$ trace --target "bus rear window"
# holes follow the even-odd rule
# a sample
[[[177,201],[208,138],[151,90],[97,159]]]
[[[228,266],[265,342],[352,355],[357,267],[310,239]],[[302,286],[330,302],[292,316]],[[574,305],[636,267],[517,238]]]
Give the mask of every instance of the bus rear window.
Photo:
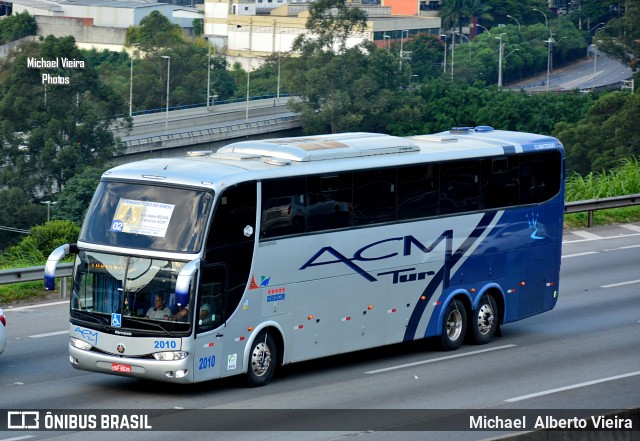
[[[198,252],[201,248],[213,197],[209,192],[186,189],[117,182],[101,182],[97,189],[90,206],[80,236],[81,241],[104,245],[176,252]]]

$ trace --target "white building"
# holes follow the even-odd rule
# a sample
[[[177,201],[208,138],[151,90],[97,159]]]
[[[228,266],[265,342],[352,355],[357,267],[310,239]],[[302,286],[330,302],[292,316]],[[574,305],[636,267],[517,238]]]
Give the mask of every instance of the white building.
[[[226,47],[229,63],[240,62],[246,70],[250,65],[254,69],[259,65],[261,59],[273,53],[290,51],[296,37],[307,32],[305,27],[308,16],[308,4],[290,0],[261,0],[224,0],[205,0],[204,9],[205,14],[204,33],[216,47]],[[361,35],[355,35],[347,42],[347,46],[354,46],[368,39],[381,48],[419,33],[431,33],[437,36],[440,32],[440,18],[415,15],[391,15],[391,8],[379,5],[362,4],[354,1],[354,5],[366,10],[368,17],[367,27]]]
[[[13,13],[27,12],[33,16],[44,16],[76,18],[91,20],[91,25],[101,27],[121,28],[125,29],[131,26],[139,25],[141,20],[156,9],[173,23],[190,29],[194,18],[203,18],[201,12],[194,8],[150,1],[136,0],[121,1],[87,0],[13,0]]]

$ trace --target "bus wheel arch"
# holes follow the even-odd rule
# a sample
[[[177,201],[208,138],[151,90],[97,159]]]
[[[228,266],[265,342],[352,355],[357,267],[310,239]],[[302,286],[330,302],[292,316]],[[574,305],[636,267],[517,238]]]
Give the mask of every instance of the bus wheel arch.
[[[450,300],[444,310],[442,321],[440,336],[441,345],[446,350],[455,350],[462,344],[465,338],[467,327],[467,313],[470,305],[467,296],[456,296]]]
[[[276,327],[270,326],[266,326],[257,332],[255,337],[247,346],[247,350],[245,350],[245,374],[249,387],[258,387],[267,385],[271,380],[278,365],[282,364],[284,353],[284,344],[281,333]]]

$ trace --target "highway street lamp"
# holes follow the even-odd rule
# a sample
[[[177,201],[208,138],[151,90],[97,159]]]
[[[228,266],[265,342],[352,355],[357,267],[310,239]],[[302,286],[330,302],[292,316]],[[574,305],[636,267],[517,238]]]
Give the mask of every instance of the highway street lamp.
[[[471,43],[471,41],[466,35],[456,32],[454,32],[454,34],[464,38],[466,39],[468,43]],[[471,50],[469,50],[468,53],[468,60],[471,61]]]
[[[485,30],[489,36],[490,38],[491,36],[489,29],[483,26],[484,25],[476,24],[476,26],[481,28]]]
[[[593,72],[592,81],[592,93],[595,89],[595,79],[596,75],[597,57],[597,45],[595,44],[591,44],[594,54]]]
[[[503,64],[507,63],[506,62],[506,59],[512,54],[515,52],[520,50],[521,49],[517,48],[515,49],[514,49],[506,55],[503,57],[504,61]],[[504,48],[503,49],[504,51]]]
[[[546,91],[549,91],[550,74],[551,70],[551,63],[552,45],[554,41],[552,37],[552,33],[550,31],[549,38],[549,39],[545,41],[548,45],[547,64],[546,88]]]
[[[277,80],[276,99],[276,103],[278,103],[279,105],[280,91],[281,70],[281,54],[279,51],[278,54],[277,75]]]
[[[47,200],[49,201],[41,201],[41,203],[47,205],[47,222],[51,221],[50,220],[50,206],[53,205],[57,204],[57,202],[51,201]]]
[[[504,52],[502,37],[505,33],[501,33],[498,37],[494,37],[494,38],[499,40],[499,61],[498,84],[498,88],[502,88],[502,74],[503,54],[503,50]]]
[[[166,59],[167,59],[167,75],[166,96],[166,102],[165,123],[165,133],[168,129],[168,123],[169,103],[169,95],[170,91],[169,87],[170,83],[170,65],[171,57],[166,55],[164,55],[160,57]]]
[[[246,123],[248,121],[249,113],[250,87],[250,82],[251,62],[251,58],[249,55],[248,60],[247,78],[246,87],[246,96],[245,115],[245,119]]]
[[[387,51],[390,51],[390,42],[391,36],[386,34],[384,34],[383,37],[383,41],[386,40],[388,40],[387,45]]]
[[[402,65],[404,55],[403,52],[403,47],[405,31],[408,39],[409,35],[409,30],[402,30],[401,33],[401,37],[400,56],[400,64]]]
[[[444,40],[445,44],[444,51],[443,70],[443,74],[446,74],[447,58],[447,40],[448,36],[445,34],[441,34],[440,37],[445,39]]]
[[[210,89],[211,81],[210,77],[211,71],[211,43],[208,38],[209,37],[205,37],[206,42],[207,40],[208,49],[208,53],[207,86],[207,101],[206,106],[207,110],[210,110],[210,106],[211,96]],[[214,54],[215,56],[215,51]]]
[[[454,74],[454,61],[455,41],[455,33],[452,33],[452,43],[451,48],[452,52],[451,59],[451,79],[453,82]]]
[[[531,9],[540,13],[544,16],[545,20],[545,27],[548,28],[548,20],[546,14],[542,11],[536,8]]]
[[[516,21],[518,27],[518,31],[521,32],[521,28],[520,23],[516,18],[510,15],[506,15],[506,17],[513,19],[515,21]]]
[[[130,86],[129,107],[129,116],[132,116],[132,103],[133,81],[133,61],[135,52],[135,48],[131,55],[130,66]],[[134,43],[130,45],[134,48],[139,46],[139,43]]]

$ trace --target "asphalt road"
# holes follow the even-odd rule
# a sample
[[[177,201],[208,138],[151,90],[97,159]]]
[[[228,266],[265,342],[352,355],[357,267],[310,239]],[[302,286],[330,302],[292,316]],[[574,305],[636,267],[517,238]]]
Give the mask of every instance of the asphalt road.
[[[503,336],[484,346],[465,346],[454,352],[441,352],[433,342],[420,342],[371,350],[288,366],[265,388],[247,389],[240,377],[187,386],[153,383],[74,370],[67,361],[67,301],[6,308],[9,339],[6,352],[0,358],[0,386],[3,408],[20,410],[31,409],[161,409],[175,411],[182,409],[343,409],[346,415],[352,409],[455,409],[498,410],[515,409],[524,413],[531,409],[571,409],[608,409],[640,407],[640,227],[639,223],[565,232],[559,302],[553,311],[503,327]],[[364,441],[433,439],[462,440],[480,440],[501,436],[503,432],[477,431],[441,432],[392,431],[371,431],[361,426],[351,430],[315,431],[252,431],[254,421],[247,420],[242,431],[210,433],[190,432],[194,439],[247,440],[348,440],[355,436]],[[183,432],[93,432],[90,440],[172,440],[186,437]],[[86,440],[87,433],[32,431],[0,432],[0,440],[53,439]],[[286,421],[277,428],[287,429]]]
[[[549,75],[549,86],[546,85],[547,75],[543,73],[521,81],[509,84],[505,87],[511,89],[523,89],[530,92],[550,91],[591,90],[620,84],[621,81],[630,79],[633,71],[627,66],[599,51],[595,60],[593,54],[572,64],[552,70]]]

